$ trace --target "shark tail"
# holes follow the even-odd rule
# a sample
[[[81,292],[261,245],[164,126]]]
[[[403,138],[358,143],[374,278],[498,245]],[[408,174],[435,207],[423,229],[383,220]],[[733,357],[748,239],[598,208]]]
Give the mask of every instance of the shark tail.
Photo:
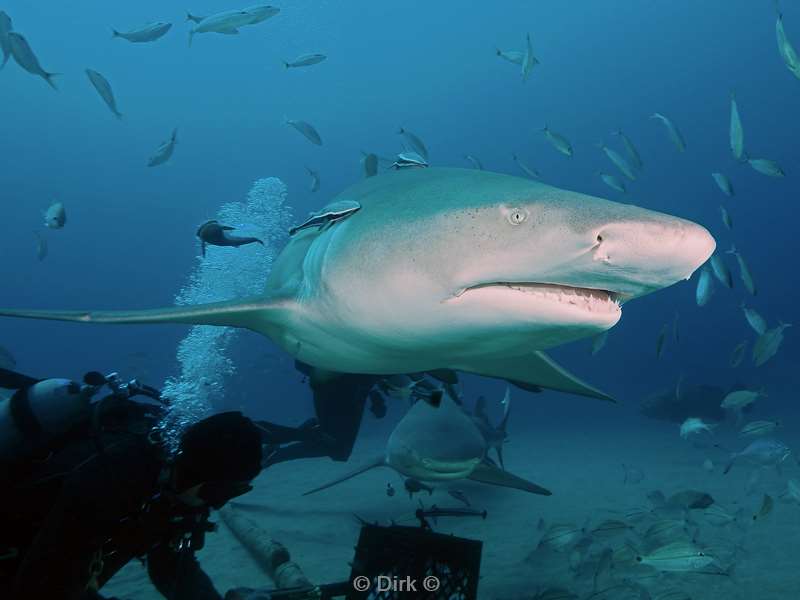
[[[368,463],[336,479],[304,493],[301,495],[305,496],[327,489],[345,481],[353,478],[367,471],[378,467],[387,466],[385,458],[380,456]]]

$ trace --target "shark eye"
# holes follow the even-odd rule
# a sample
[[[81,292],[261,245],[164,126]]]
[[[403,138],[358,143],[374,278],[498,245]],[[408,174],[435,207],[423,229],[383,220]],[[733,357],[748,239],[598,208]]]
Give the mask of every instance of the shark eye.
[[[523,209],[516,208],[509,211],[507,218],[512,225],[518,225],[522,223],[527,219],[528,215],[527,211]]]

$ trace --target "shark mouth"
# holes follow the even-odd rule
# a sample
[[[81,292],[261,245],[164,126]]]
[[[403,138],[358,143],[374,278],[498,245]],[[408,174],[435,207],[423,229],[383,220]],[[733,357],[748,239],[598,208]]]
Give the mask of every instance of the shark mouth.
[[[593,312],[619,312],[624,298],[622,294],[606,290],[568,286],[566,285],[523,282],[494,282],[475,285],[464,289],[454,296],[457,298],[474,290],[490,288],[506,288],[529,296],[533,299],[545,300],[572,305]]]

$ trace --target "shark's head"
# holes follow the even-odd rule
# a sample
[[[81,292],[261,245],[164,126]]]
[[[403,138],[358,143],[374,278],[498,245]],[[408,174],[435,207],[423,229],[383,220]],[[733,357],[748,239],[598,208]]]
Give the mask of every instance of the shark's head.
[[[685,280],[714,252],[715,241],[705,228],[681,218],[563,190],[519,178],[475,170],[419,169],[372,179],[344,194],[359,201],[362,189],[381,200],[365,202],[361,211],[334,227],[342,227],[326,247],[325,278],[337,298],[347,296],[350,310],[357,312],[373,334],[380,329],[401,342],[405,335],[429,335],[446,347],[461,348],[471,343],[481,343],[481,354],[504,353],[515,344],[527,350],[543,349],[609,329],[621,318],[621,303]]]

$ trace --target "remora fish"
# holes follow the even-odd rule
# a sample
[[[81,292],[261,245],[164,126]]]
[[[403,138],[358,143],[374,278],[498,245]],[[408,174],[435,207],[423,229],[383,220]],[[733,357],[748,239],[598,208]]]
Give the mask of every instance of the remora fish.
[[[573,155],[572,147],[568,140],[563,136],[550,130],[546,124],[545,127],[541,130],[554,148],[563,154],[570,157]]]
[[[727,196],[731,197],[735,195],[734,189],[728,177],[721,173],[716,172],[712,173],[712,177],[718,186],[721,191]]]
[[[681,133],[672,121],[667,117],[659,113],[654,113],[651,117],[651,119],[658,119],[664,124],[667,129],[668,136],[679,151],[682,152],[686,150],[686,144]]]
[[[629,138],[625,135],[621,129],[612,132],[612,135],[619,136],[625,147],[627,153],[636,168],[640,171],[644,166],[638,151]]]
[[[286,69],[308,66],[314,65],[326,60],[327,56],[319,53],[312,54],[307,54],[299,56],[292,61],[284,61],[283,63]]]
[[[309,141],[313,144],[320,146],[322,143],[321,137],[315,128],[310,124],[304,121],[300,120],[285,119],[285,124],[293,128],[304,136]]]
[[[784,337],[783,333],[784,329],[791,327],[791,324],[781,323],[776,327],[765,331],[757,340],[753,348],[752,356],[755,366],[761,366],[776,354],[782,343]]]
[[[745,261],[734,245],[732,245],[731,249],[726,252],[732,254],[736,257],[740,270],[740,276],[746,288],[750,294],[754,296],[758,293],[751,273]]]
[[[730,100],[730,120],[729,135],[730,145],[733,156],[736,160],[742,160],[744,153],[744,134],[736,100],[735,94],[731,91]]]
[[[86,69],[86,73],[90,81],[107,106],[118,119],[121,119],[123,115],[118,110],[112,88],[109,83],[102,74],[91,69]]]
[[[428,150],[422,140],[415,134],[402,127],[399,127],[398,134],[402,135],[416,153],[417,153],[424,158],[426,162],[429,160]]]
[[[174,151],[175,146],[177,143],[177,128],[175,128],[172,133],[169,139],[163,142],[156,150],[152,156],[148,159],[147,166],[150,167],[158,166],[167,162],[171,157]]]
[[[633,167],[628,163],[626,159],[614,150],[601,143],[599,145],[601,149],[606,155],[623,174],[627,178],[633,182],[636,178]]]
[[[158,22],[146,24],[142,27],[125,32],[120,32],[112,28],[112,38],[118,37],[133,43],[142,43],[151,42],[159,39],[165,35],[170,29],[172,25],[170,23]]]
[[[53,81],[53,77],[59,74],[45,71],[41,66],[38,59],[31,48],[25,37],[18,33],[12,31],[7,34],[7,38],[12,55],[18,65],[31,74],[42,77],[53,89],[57,89]]]

